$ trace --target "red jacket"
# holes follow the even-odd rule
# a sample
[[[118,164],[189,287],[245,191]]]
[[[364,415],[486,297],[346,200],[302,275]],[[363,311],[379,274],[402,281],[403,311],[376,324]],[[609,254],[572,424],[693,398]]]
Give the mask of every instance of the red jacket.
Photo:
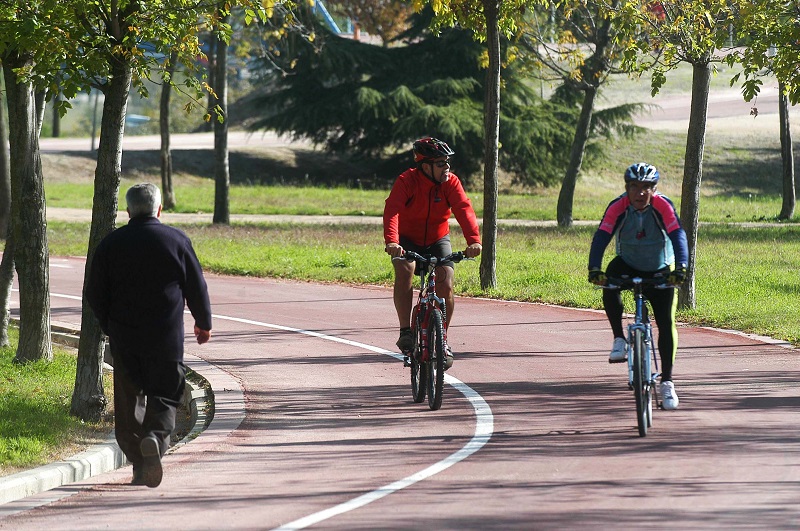
[[[449,219],[452,212],[460,225],[468,245],[481,242],[476,215],[458,177],[450,172],[448,180],[440,184],[435,183],[416,168],[411,168],[398,177],[386,201],[383,218],[385,243],[398,243],[401,234],[420,246],[424,247],[432,244],[449,234]]]

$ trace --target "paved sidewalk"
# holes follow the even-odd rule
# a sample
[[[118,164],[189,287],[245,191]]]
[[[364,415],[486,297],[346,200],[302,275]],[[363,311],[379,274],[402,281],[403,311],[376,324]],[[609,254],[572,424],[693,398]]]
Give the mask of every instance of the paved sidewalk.
[[[0,506],[39,493],[115,470],[127,464],[124,455],[112,437],[106,442],[94,446],[67,459],[16,474],[0,478]],[[382,218],[375,216],[303,216],[281,215],[231,215],[231,222],[289,222],[315,224],[356,224],[360,223],[381,224]],[[47,208],[48,219],[72,222],[85,222],[91,220],[91,210],[68,208]],[[163,213],[162,220],[167,223],[181,224],[212,223],[212,214]],[[54,341],[77,347],[77,327],[53,324]],[[186,397],[186,406],[196,412],[204,409],[205,395],[202,390],[189,387]],[[187,443],[203,429],[204,417],[195,415],[195,425],[190,434],[169,451]],[[555,226],[556,222],[521,220],[502,220],[498,223],[531,226]],[[127,215],[124,211],[118,214],[117,224],[127,223]],[[0,517],[10,509],[0,507]]]
[[[64,486],[73,481],[83,481],[99,474],[111,471],[123,466],[124,461],[119,450],[114,443],[108,443],[91,449],[66,461],[24,473],[26,477],[24,481],[13,477],[13,482],[8,478],[0,478],[0,518],[12,514],[29,509],[32,503],[47,503],[65,496],[72,494],[78,490],[78,486],[71,488],[52,488],[60,485]],[[194,370],[207,378],[215,390],[215,403],[216,409],[214,422],[204,434],[190,446],[199,448],[193,453],[193,457],[204,454],[203,448],[210,447],[215,436],[218,440],[225,437],[236,429],[244,418],[244,401],[241,383],[234,378],[200,359],[187,356],[187,360]],[[508,320],[509,323],[517,323],[519,329],[516,333],[505,332],[503,336],[505,340],[502,350],[504,356],[508,357],[517,353],[514,359],[517,364],[525,363],[522,354],[530,355],[533,349],[539,356],[540,363],[553,355],[558,351],[554,348],[541,348],[541,338],[536,339],[521,337],[518,346],[510,346],[506,344],[517,333],[524,334],[526,330],[534,329],[538,326],[547,326],[547,333],[557,336],[562,332],[558,330],[554,332],[549,329],[559,328],[554,323],[565,322],[575,322],[569,317],[556,319],[546,318],[540,315],[529,315],[525,314],[524,317],[515,317]],[[732,348],[747,349],[744,353],[748,354],[748,358],[755,352],[767,347],[743,345],[737,345],[732,346],[714,347],[726,356],[726,370],[730,371],[731,364],[744,357],[740,355],[731,357],[730,352]],[[48,213],[51,219],[63,219],[71,216],[76,220],[87,220],[91,217],[89,211],[65,209],[49,209]],[[302,216],[306,221],[318,223],[322,221],[311,221],[315,219],[330,220],[335,223],[340,222],[353,222],[358,219],[360,223],[366,219],[379,224],[381,218],[349,216]],[[704,387],[705,381],[701,378],[699,383],[695,384],[699,391],[687,384],[687,404],[691,404],[694,397],[696,405],[699,401],[697,395],[705,394],[709,391]],[[121,470],[104,479],[105,483],[116,481],[123,483],[129,478],[130,470]],[[164,220],[168,223],[177,223],[181,220],[191,220],[196,215],[188,214],[166,214]],[[462,314],[465,324],[470,314],[466,309],[471,305],[486,304],[491,304],[485,301],[464,301]],[[494,315],[518,306],[510,303],[490,303],[498,307],[490,314]],[[687,349],[701,349],[706,347],[698,341],[696,346],[691,344],[690,335],[687,331],[683,339]],[[323,304],[327,300],[335,300],[331,297],[320,296],[315,292],[307,298],[315,301],[315,305]],[[786,401],[781,397],[780,407],[771,408],[771,414],[785,413],[789,410],[784,406]],[[487,312],[481,311],[475,321],[476,325],[484,326],[487,318]],[[532,381],[537,379],[550,380],[541,376],[542,365],[537,365],[536,371],[531,370],[529,374],[536,374]],[[52,492],[45,496],[32,497],[37,500],[28,500],[24,498],[51,488]],[[577,353],[593,352],[593,347],[588,343],[576,349]],[[240,218],[246,220],[256,218],[271,220],[282,217],[276,216],[244,216]],[[363,312],[364,308],[359,308],[358,319],[364,319],[363,315],[378,315],[377,311],[369,311]],[[199,221],[184,221],[191,223],[196,222],[203,223],[210,222],[210,215],[197,215]],[[481,352],[469,353],[478,364],[483,356],[491,357]],[[259,377],[250,381],[250,385],[257,388],[258,382],[271,381],[265,377]],[[654,432],[654,438],[668,433],[664,424],[659,425],[660,431]],[[517,368],[514,375],[506,375],[500,378],[501,381],[511,381],[516,378]],[[766,338],[748,338],[736,343],[748,343],[752,340],[759,341],[766,341]],[[289,298],[297,305],[298,296],[296,287]],[[279,352],[283,352],[286,347],[278,348],[272,347],[270,351],[274,357]],[[559,358],[558,364],[562,364],[576,356],[573,354],[568,357]],[[306,365],[302,373],[304,383],[308,377],[308,369]],[[226,288],[219,293],[237,293],[236,289]],[[260,339],[275,342],[277,338],[270,336],[265,336]],[[366,328],[373,330],[381,331],[380,326],[374,324]],[[230,347],[224,343],[224,336],[219,338],[220,347]],[[694,414],[690,408],[680,414],[687,416]],[[462,373],[469,365],[463,362],[459,369]],[[715,409],[712,418],[717,419],[721,413]],[[574,311],[552,309],[552,311],[563,311],[571,316]],[[325,325],[335,330],[344,325]],[[747,371],[751,371],[755,366],[748,361]],[[242,356],[242,359],[258,359],[257,357],[247,358],[237,351],[237,356]],[[486,370],[477,370],[475,374],[486,375]],[[747,372],[748,382],[753,382],[751,372]],[[240,300],[227,308],[243,305]],[[318,402],[312,398],[308,398],[308,403],[313,404]],[[269,441],[270,447],[275,444],[271,434]],[[714,331],[700,331],[696,332],[705,335]],[[273,392],[268,395],[274,397],[283,395]],[[241,333],[237,329],[235,338],[240,338]],[[164,488],[155,494],[163,496]],[[295,404],[286,411],[294,411]],[[775,369],[775,361],[771,360],[772,368]],[[387,339],[386,344],[390,345],[394,342]],[[259,353],[263,347],[259,344],[257,348]],[[478,376],[473,376],[473,380],[480,381]],[[462,334],[466,333],[466,329],[459,329]],[[337,306],[337,312],[342,312],[342,308]],[[495,365],[492,370],[502,370]],[[690,362],[691,358],[687,356],[686,363]],[[281,216],[285,218],[296,218],[292,216]],[[269,311],[275,312],[275,305]],[[326,387],[329,376],[326,373]],[[284,362],[283,367],[291,367]],[[501,407],[499,401],[495,407]],[[255,447],[248,444],[247,448]],[[252,337],[257,338],[262,337],[255,335]],[[264,368],[270,368],[265,363]],[[289,308],[289,306],[282,306],[282,308]],[[707,361],[704,366],[709,367]],[[277,411],[284,411],[279,407]],[[261,485],[260,489],[267,488]],[[318,323],[312,326],[320,326]],[[575,334],[571,330],[569,334]],[[531,345],[537,345],[536,349]],[[227,352],[230,348],[224,348]],[[699,369],[695,373],[700,374]],[[697,409],[698,413],[704,413]],[[761,415],[767,415],[764,411]],[[225,454],[217,452],[221,456]],[[149,495],[145,491],[144,496]],[[285,395],[291,396],[290,392]],[[214,376],[215,372],[220,374]],[[225,466],[232,469],[230,465]],[[259,311],[254,314],[259,315]],[[237,367],[236,363],[232,367]],[[296,389],[292,389],[293,394]],[[255,411],[260,411],[257,407]],[[541,390],[537,391],[541,394]]]
[[[736,528],[746,521],[771,529],[798,529],[800,514],[796,504],[800,454],[785,449],[798,447],[797,352],[747,336],[693,327],[682,328],[679,358],[679,411],[655,411],[655,425],[646,438],[639,437],[624,368],[607,364],[608,326],[603,313],[555,306],[469,298],[458,299],[458,321],[448,337],[457,353],[456,365],[447,373],[444,406],[436,413],[410,399],[408,372],[393,349],[396,333],[390,289],[212,275],[207,277],[215,310],[214,340],[188,352],[203,357],[209,368],[195,368],[209,380],[215,392],[214,421],[195,440],[165,458],[164,482],[158,489],[130,486],[131,468],[127,467],[0,506],[0,529],[17,531],[51,529],[296,529],[307,526],[329,529],[416,529],[422,521],[441,529],[529,529],[533,521],[541,529],[662,527],[664,513],[675,529]],[[52,269],[53,305],[62,321],[77,321],[85,260],[65,257]],[[659,489],[649,488],[656,469]]]
[[[15,508],[5,504],[56,488],[112,471],[127,465],[126,458],[111,434],[107,441],[95,445],[67,459],[0,478],[0,517],[15,512]],[[168,450],[168,455],[195,438],[204,430],[209,413],[213,418],[213,400],[203,388],[188,380],[183,404],[191,414],[191,425],[186,436]],[[77,334],[78,326],[54,322],[51,327],[54,342],[76,348],[79,338]],[[187,355],[187,363],[196,373],[210,384],[207,378],[203,377],[202,372],[210,372],[209,366],[199,358]]]
[[[382,224],[382,217],[378,216],[314,215],[268,215],[246,214],[232,214],[230,218],[232,223],[257,223],[261,222],[284,223],[329,224],[371,224],[378,225]],[[47,220],[52,220],[72,222],[86,222],[91,221],[91,211],[86,209],[47,207]],[[161,218],[164,223],[171,224],[191,224],[212,223],[213,213],[202,213],[196,214],[163,212]],[[498,225],[542,227],[557,226],[556,220],[529,220],[503,219],[498,221]],[[117,225],[127,223],[128,217],[126,211],[119,211],[117,218]],[[587,225],[592,227],[599,222],[591,220],[578,220],[573,223],[579,226]],[[457,221],[451,218],[450,225],[457,225]]]
[[[314,224],[367,224],[378,225],[382,224],[382,216],[328,215],[287,215],[231,214],[230,218],[232,223],[291,223]],[[47,207],[47,219],[53,221],[80,222],[91,222],[91,211],[87,209]],[[163,212],[161,218],[164,223],[171,224],[211,224],[213,220],[213,213],[179,213]],[[557,227],[557,221],[551,220],[497,219],[498,226],[547,227]],[[758,228],[788,226],[794,226],[794,223],[760,222],[737,222],[733,223],[713,222],[703,222],[699,225],[734,225],[744,228]],[[595,226],[599,225],[599,220],[573,220],[573,226]],[[117,217],[117,226],[127,223],[128,217],[126,211],[120,211]],[[457,226],[457,221],[451,217],[450,222],[451,226]],[[482,218],[478,218],[479,224],[483,222]]]

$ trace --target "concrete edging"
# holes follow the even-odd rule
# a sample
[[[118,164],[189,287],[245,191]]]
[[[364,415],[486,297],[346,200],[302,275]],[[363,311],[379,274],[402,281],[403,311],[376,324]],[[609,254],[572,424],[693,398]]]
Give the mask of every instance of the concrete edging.
[[[127,460],[112,435],[106,442],[97,444],[67,459],[0,478],[0,505],[118,469],[127,464]],[[192,428],[186,436],[170,448],[167,453],[171,453],[197,437],[206,427],[208,418],[207,409],[213,406],[213,402],[207,394],[205,387],[198,387],[187,379],[184,403],[191,413],[190,425]],[[58,323],[51,323],[52,342],[74,348],[78,348],[79,332],[75,327]],[[208,382],[194,370],[193,374],[204,381],[207,388]]]

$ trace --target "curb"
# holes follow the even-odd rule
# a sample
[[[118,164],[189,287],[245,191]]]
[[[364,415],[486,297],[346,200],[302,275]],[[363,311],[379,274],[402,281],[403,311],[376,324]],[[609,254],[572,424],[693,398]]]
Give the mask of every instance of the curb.
[[[4,504],[118,469],[127,464],[126,458],[114,439],[113,433],[106,442],[97,444],[69,458],[36,468],[0,478],[0,507]],[[191,412],[190,423],[191,429],[187,435],[168,449],[167,455],[193,440],[205,429],[213,416],[213,393],[207,380],[195,371],[189,370],[193,380],[201,379],[204,385],[198,386],[187,378],[183,404]],[[73,326],[62,323],[51,323],[51,336],[54,343],[74,348],[78,348],[79,330]]]

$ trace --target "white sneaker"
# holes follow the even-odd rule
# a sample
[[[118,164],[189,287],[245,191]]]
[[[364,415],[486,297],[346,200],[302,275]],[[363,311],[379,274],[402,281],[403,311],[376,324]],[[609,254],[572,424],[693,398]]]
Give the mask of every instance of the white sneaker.
[[[675,391],[673,381],[667,381],[665,382],[661,382],[660,387],[660,391],[662,399],[663,410],[674,410],[678,409],[679,399]]]
[[[625,339],[617,337],[614,340],[612,349],[609,356],[609,363],[618,363],[623,362],[627,360],[627,343]]]

